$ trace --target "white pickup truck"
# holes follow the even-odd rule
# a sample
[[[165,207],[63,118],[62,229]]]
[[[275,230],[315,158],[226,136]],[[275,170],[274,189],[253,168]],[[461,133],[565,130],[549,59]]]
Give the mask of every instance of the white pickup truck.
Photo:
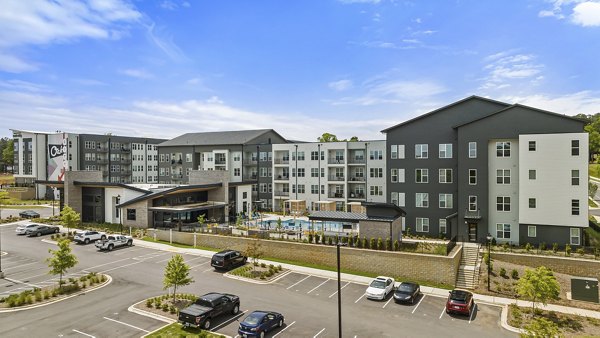
[[[133,243],[133,239],[131,236],[115,235],[109,235],[103,240],[99,240],[95,242],[95,245],[98,249],[111,251],[115,248],[123,246],[131,246]]]
[[[83,230],[85,231],[79,231],[75,234],[74,239],[75,242],[80,243],[88,244],[88,243],[97,241],[98,240],[102,240],[106,238],[106,234],[103,232],[93,231],[89,231]]]

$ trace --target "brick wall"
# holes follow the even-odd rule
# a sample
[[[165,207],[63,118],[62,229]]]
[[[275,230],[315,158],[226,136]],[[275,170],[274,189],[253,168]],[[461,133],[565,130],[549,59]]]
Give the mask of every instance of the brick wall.
[[[65,174],[65,182],[64,186],[65,196],[65,204],[69,205],[73,210],[80,214],[82,213],[82,190],[81,186],[77,186],[73,183],[76,181],[87,182],[102,182],[102,173],[99,171],[67,171]]]
[[[152,200],[143,200],[136,203],[127,206],[122,208],[123,216],[123,225],[128,227],[130,226],[136,228],[147,228],[151,226],[150,222],[151,220],[151,213],[148,208]],[[127,220],[127,209],[136,209],[136,220]]]
[[[402,280],[426,281],[454,285],[461,255],[462,247],[458,246],[448,257],[410,253],[379,251],[341,247],[341,267],[346,270],[390,276]],[[267,257],[303,262],[308,262],[336,268],[336,251],[335,246],[318,245],[268,240],[261,240],[262,247]],[[196,234],[196,245],[218,249],[232,249],[244,251],[251,240],[243,237],[221,236],[206,234]],[[194,243],[194,234],[172,231],[173,242],[191,245]],[[149,235],[156,233],[157,239],[169,241],[169,231],[150,229]]]
[[[502,253],[492,252],[492,260],[497,260],[515,264],[533,267],[545,266],[556,272],[581,277],[591,277],[600,278],[600,261],[595,261],[580,259],[565,257],[551,257],[528,255],[524,254]]]

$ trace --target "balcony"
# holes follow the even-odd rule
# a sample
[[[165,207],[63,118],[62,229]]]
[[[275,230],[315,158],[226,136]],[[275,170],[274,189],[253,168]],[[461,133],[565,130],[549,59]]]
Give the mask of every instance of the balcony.
[[[364,192],[350,192],[349,197],[349,199],[365,199],[365,195]]]
[[[328,159],[328,164],[345,164],[345,162],[343,158],[332,158]]]
[[[289,175],[285,175],[286,174],[282,175],[276,175],[278,176],[274,177],[274,180],[281,181],[288,181],[289,179]]]
[[[215,165],[226,165],[226,160],[224,159],[221,160],[220,158],[219,160],[215,160]]]
[[[131,164],[132,161],[131,158],[126,158],[122,157],[120,160],[122,164]]]
[[[108,164],[108,159],[99,159],[101,158],[97,159],[97,163],[100,164]]]
[[[122,146],[121,149],[122,152],[130,152],[131,150],[131,148],[129,147]]]
[[[257,180],[257,177],[259,177],[255,174],[251,175],[243,175],[243,180]]]
[[[343,181],[346,179],[342,176],[331,175],[328,180],[331,181]]]
[[[277,158],[274,160],[274,164],[280,164],[285,165],[289,164],[289,158]]]
[[[282,196],[286,197],[290,195],[289,191],[275,191],[274,194],[276,196]]]
[[[177,181],[182,180],[183,178],[183,174],[172,174],[171,177],[172,180]]]
[[[244,159],[243,162],[244,165],[256,165],[257,163],[257,159],[255,158],[253,159]]]
[[[328,195],[329,198],[344,198],[344,193],[343,191],[341,192],[329,192]]]
[[[108,147],[98,147],[97,150],[98,152],[105,153],[109,151]]]
[[[348,163],[351,164],[366,164],[366,162],[365,158],[349,158]]]
[[[355,177],[350,177],[349,181],[352,182],[364,182],[366,181],[365,177],[353,176]]]
[[[121,170],[120,172],[116,172],[117,174],[126,175],[126,176],[131,175],[131,170]]]

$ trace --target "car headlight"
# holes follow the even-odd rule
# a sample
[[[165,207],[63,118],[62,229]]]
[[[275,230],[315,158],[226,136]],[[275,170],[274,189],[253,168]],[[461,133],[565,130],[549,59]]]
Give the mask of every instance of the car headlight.
[[[258,328],[251,328],[250,331],[255,332],[256,332]]]

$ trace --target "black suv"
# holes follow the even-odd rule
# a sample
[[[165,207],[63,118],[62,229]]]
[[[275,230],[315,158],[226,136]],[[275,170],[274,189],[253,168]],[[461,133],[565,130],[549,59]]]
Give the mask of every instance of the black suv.
[[[237,266],[241,266],[246,264],[247,258],[238,251],[230,250],[223,250],[213,255],[211,261],[211,265],[216,269],[230,269]]]

